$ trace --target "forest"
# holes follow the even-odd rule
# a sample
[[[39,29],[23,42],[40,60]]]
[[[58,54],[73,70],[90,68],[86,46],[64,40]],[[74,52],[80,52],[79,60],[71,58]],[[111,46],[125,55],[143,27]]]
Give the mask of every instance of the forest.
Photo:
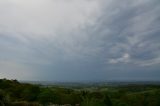
[[[52,85],[53,86],[45,86],[37,84],[35,84],[23,83],[16,80],[0,79],[0,106],[160,106],[160,85],[154,85],[148,84],[150,85],[144,84],[140,84],[138,85],[134,84],[114,86],[109,86],[105,85],[101,86],[97,86],[83,87],[82,86],[78,87],[68,87]]]

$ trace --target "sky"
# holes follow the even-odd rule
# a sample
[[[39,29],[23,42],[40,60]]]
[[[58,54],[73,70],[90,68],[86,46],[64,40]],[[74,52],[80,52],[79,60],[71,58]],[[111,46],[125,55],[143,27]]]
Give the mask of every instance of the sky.
[[[5,78],[23,80],[46,81],[96,81],[119,80],[156,81],[160,80],[160,0],[0,0],[0,78]]]

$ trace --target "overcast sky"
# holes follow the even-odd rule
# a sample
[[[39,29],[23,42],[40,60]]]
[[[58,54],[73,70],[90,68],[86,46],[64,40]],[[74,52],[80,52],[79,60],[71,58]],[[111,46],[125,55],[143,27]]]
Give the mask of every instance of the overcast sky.
[[[116,80],[160,80],[160,0],[0,0],[0,78],[5,78],[23,80],[73,81],[93,81]]]

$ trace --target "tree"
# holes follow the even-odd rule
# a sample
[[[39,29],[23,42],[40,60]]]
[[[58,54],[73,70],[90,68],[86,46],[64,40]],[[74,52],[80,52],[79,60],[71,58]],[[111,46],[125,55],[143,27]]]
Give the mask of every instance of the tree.
[[[24,100],[31,101],[36,101],[38,96],[40,92],[40,87],[35,85],[30,85],[26,86],[26,87],[23,91],[21,95],[24,99]]]
[[[105,105],[108,106],[112,106],[112,103],[108,95],[106,93],[104,100]]]
[[[47,88],[48,89],[43,89],[39,95],[38,98],[39,102],[43,104],[45,106],[51,103],[53,103],[54,98],[53,91]]]
[[[5,92],[2,90],[0,90],[0,106],[9,106],[9,99],[8,95],[5,95]]]

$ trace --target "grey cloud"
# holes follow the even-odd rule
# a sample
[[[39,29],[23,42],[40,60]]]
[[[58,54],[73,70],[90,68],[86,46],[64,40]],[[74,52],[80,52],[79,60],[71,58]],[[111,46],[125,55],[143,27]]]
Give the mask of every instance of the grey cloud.
[[[122,57],[114,59],[110,59],[109,63],[114,64],[121,62],[127,63],[128,62],[129,62],[130,55],[127,53],[125,53]]]
[[[159,17],[158,13],[160,10],[158,1],[141,1],[141,4],[137,4],[137,1],[129,1],[123,0],[125,1],[117,1],[112,3],[114,4],[109,7],[106,7],[104,11],[104,15],[101,16],[100,20],[97,20],[96,29],[97,36],[104,36],[106,39],[106,43],[103,45],[110,45],[106,51],[107,51],[109,57],[119,57],[125,53],[129,53],[131,57],[131,63],[135,63],[139,61],[147,61],[142,59],[146,56],[147,58],[148,56],[148,63],[149,61],[149,57],[152,61],[154,59],[152,58],[157,58],[160,56],[156,53],[160,51],[159,50],[160,45],[158,41],[159,37],[158,35],[159,31]],[[111,32],[112,33],[107,33],[105,31]],[[139,54],[138,58],[135,57]],[[113,6],[115,4],[116,8]],[[106,10],[110,10],[109,12]],[[102,33],[102,32],[104,32],[106,33]],[[144,54],[148,53],[147,54],[147,55]],[[108,58],[107,55],[106,58]]]
[[[96,0],[91,1],[87,0],[78,1],[72,0],[71,1],[43,0],[28,1],[24,0],[20,1],[16,0],[11,1],[9,0],[5,1],[0,1],[0,50],[1,48],[0,57],[0,62],[6,61],[4,66],[6,66],[10,61],[16,64],[15,73],[18,66],[24,68],[18,68],[24,70],[29,69],[28,73],[33,75],[31,79],[60,80],[91,80],[120,79],[131,78],[147,79],[151,72],[156,73],[149,77],[156,79],[160,72],[157,71],[160,67],[156,65],[160,64],[160,45],[159,41],[160,25],[160,5],[158,0],[139,0],[135,1],[123,0],[122,1],[116,0],[104,0],[100,1]],[[4,67],[3,70],[8,69],[14,66],[9,66],[8,68]],[[140,75],[136,77],[136,73],[140,73]]]

